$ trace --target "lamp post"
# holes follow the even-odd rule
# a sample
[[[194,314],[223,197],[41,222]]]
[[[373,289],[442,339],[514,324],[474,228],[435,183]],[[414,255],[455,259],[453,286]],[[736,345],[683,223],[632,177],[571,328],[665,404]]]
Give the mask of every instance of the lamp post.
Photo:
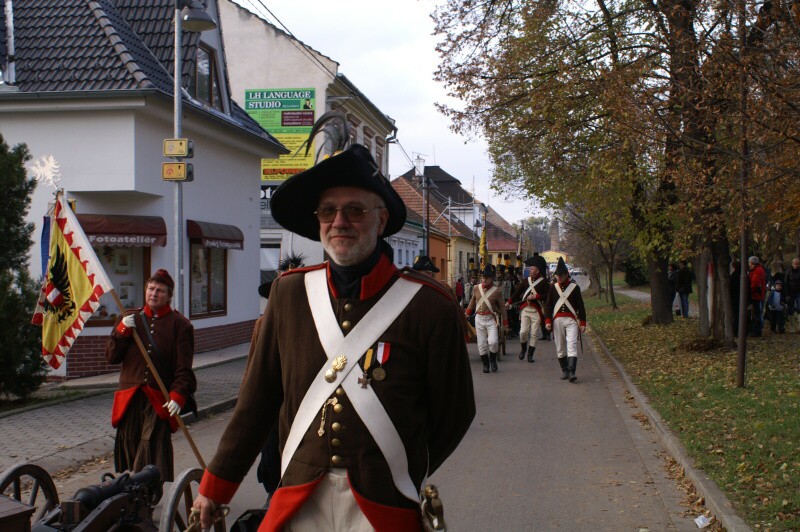
[[[182,31],[200,32],[216,28],[217,24],[202,8],[195,0],[175,0],[174,21],[174,105],[173,134],[175,139],[180,139],[182,134]],[[183,200],[182,181],[176,180],[174,194],[174,218],[175,240],[174,245],[175,259],[174,263],[175,275],[177,280],[174,299],[175,307],[179,312],[186,314],[183,309],[184,299],[183,290],[184,286],[183,263]]]

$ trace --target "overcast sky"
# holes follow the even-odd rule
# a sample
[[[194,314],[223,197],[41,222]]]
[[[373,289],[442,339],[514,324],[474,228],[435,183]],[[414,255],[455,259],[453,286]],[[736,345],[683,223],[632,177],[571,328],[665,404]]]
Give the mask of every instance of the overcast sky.
[[[486,202],[508,221],[514,223],[532,214],[529,202],[509,201],[490,193],[491,167],[483,139],[469,140],[450,131],[448,120],[435,109],[434,102],[446,102],[445,90],[432,79],[438,63],[433,33],[433,23],[429,15],[436,3],[428,0],[348,0],[341,2],[326,0],[261,0],[296,38],[339,63],[339,72],[345,75],[382,111],[395,120],[400,142],[411,159],[420,154],[428,165],[437,165],[461,181],[465,189],[473,192],[479,200]],[[412,164],[396,145],[390,150],[390,172],[392,179],[412,168]],[[233,0],[248,8],[274,23],[275,21],[257,0]]]

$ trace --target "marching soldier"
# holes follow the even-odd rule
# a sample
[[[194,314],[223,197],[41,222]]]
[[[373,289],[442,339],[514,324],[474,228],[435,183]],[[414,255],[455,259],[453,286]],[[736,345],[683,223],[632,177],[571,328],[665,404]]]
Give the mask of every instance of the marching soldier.
[[[546,263],[542,257],[532,257],[524,262],[529,268],[529,277],[519,283],[508,302],[508,306],[519,305],[521,320],[520,338],[521,348],[519,359],[523,360],[527,352],[528,362],[533,363],[538,331],[540,327],[540,323],[544,321],[542,305],[546,300],[549,289],[549,285],[541,272],[546,269]]]
[[[279,430],[282,478],[259,530],[422,530],[419,494],[424,479],[432,474],[455,449],[474,418],[475,407],[471,374],[457,304],[452,294],[424,274],[394,267],[392,250],[384,239],[400,230],[407,219],[405,206],[364,146],[354,144],[285,181],[273,194],[270,204],[274,219],[288,230],[321,243],[331,259],[322,264],[288,271],[274,281],[254,352],[243,380],[234,414],[203,477],[194,506],[200,515],[201,527],[209,527],[220,503],[227,505],[250,468],[276,419]]]
[[[555,273],[557,282],[550,286],[545,309],[545,320],[547,329],[553,331],[558,360],[562,371],[562,380],[576,381],[577,349],[580,334],[585,331],[586,323],[586,314],[580,290],[577,284],[570,279],[568,270],[562,258],[559,258]]]
[[[487,264],[482,273],[482,282],[474,287],[470,302],[466,311],[467,317],[476,312],[475,320],[479,352],[483,363],[483,373],[489,373],[491,367],[492,372],[498,372],[497,361],[499,349],[499,326],[508,327],[506,308],[502,299],[501,291],[493,283],[494,272],[491,265]]]

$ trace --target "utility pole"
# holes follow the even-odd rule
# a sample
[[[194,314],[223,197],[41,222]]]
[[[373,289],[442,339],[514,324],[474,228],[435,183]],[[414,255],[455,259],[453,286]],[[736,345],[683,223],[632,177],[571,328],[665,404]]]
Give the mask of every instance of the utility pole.
[[[425,176],[425,160],[418,154],[414,161],[415,165],[415,172],[421,183],[423,199],[423,209],[424,213],[423,220],[423,255],[429,256],[429,219],[428,212],[429,208],[427,179]]]

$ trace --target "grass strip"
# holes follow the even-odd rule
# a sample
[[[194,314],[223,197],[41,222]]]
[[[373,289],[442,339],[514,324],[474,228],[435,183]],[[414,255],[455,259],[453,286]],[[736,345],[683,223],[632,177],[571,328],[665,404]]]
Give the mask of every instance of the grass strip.
[[[707,349],[708,343],[697,339],[697,319],[679,320],[668,326],[642,325],[650,311],[648,302],[638,302],[621,295],[617,299],[619,310],[615,312],[597,298],[586,298],[587,312],[592,327],[612,352],[625,366],[628,373],[680,440],[698,468],[702,469],[725,493],[741,517],[757,530],[800,530],[800,334],[770,334],[768,324],[763,337],[748,339],[747,388],[735,388],[737,351],[722,348]]]

